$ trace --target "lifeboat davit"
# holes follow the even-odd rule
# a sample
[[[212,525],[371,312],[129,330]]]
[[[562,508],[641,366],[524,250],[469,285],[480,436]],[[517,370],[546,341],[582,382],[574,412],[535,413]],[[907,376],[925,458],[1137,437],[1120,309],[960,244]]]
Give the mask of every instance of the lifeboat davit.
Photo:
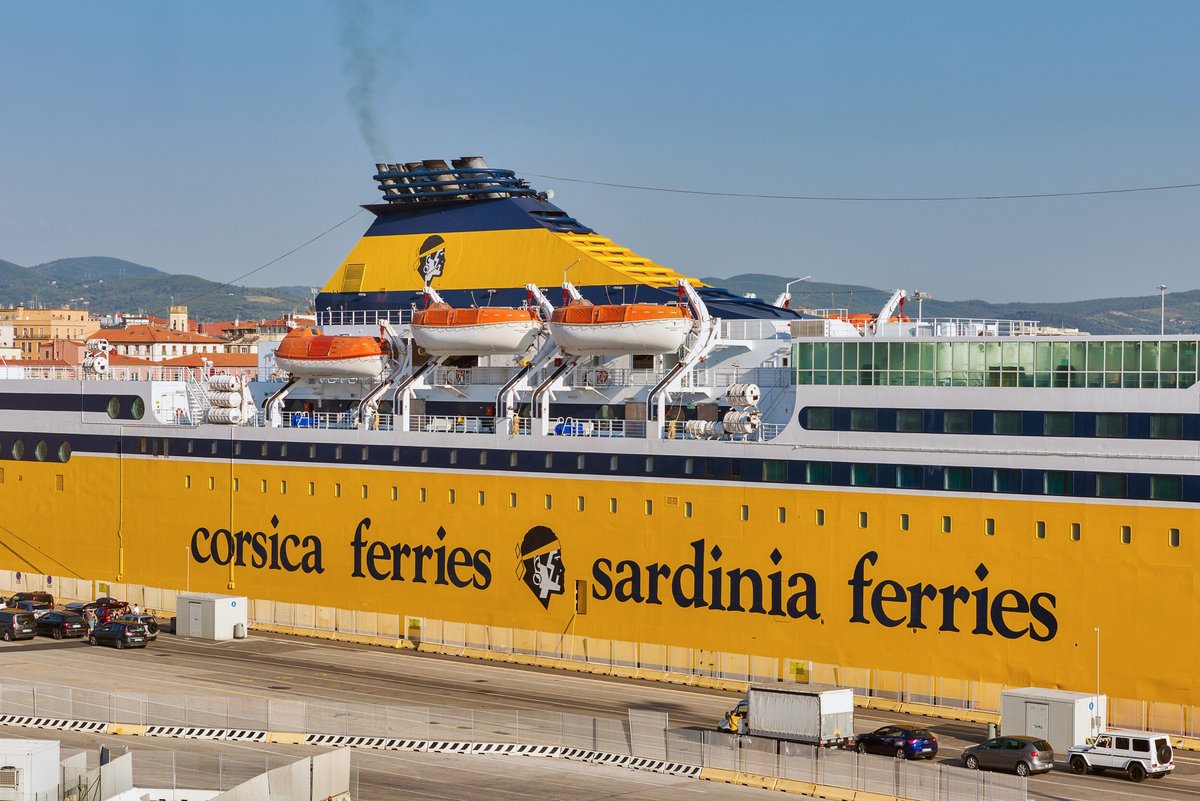
[[[431,355],[440,357],[465,355],[520,354],[528,350],[541,327],[541,322],[535,310],[510,308],[454,308],[447,304],[438,302],[414,313],[411,325],[413,341]]]
[[[281,341],[275,352],[276,365],[296,377],[352,378],[376,378],[384,371],[391,359],[390,348],[387,342],[380,338],[366,336],[326,335],[316,328],[296,328]]]
[[[642,303],[606,305],[595,305],[585,300],[576,300],[568,305],[554,309],[549,326],[555,341],[567,352],[573,355],[631,354],[664,354],[678,350],[693,327],[694,318],[688,308],[682,305],[662,305]]]

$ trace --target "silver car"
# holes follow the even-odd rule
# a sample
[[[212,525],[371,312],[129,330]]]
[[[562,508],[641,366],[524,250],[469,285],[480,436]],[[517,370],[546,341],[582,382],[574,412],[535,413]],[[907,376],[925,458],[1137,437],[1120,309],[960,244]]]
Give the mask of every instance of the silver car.
[[[133,614],[132,613],[122,615],[114,619],[116,622],[139,623],[145,627],[147,639],[151,641],[156,640],[159,632],[159,627],[156,617],[152,615],[142,614]]]
[[[1051,771],[1054,764],[1054,753],[1051,744],[1043,739],[1023,735],[998,737],[965,749],[962,754],[963,763],[970,769],[988,769],[1014,772],[1021,776]]]

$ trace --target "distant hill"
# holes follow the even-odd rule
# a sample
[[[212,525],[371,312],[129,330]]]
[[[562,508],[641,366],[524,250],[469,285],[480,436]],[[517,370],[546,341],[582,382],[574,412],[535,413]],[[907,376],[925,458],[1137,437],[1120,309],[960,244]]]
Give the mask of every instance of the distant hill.
[[[0,305],[34,302],[46,306],[68,305],[102,315],[117,312],[142,312],[164,316],[171,303],[186,303],[193,319],[208,320],[269,318],[311,307],[310,286],[261,287],[227,286],[195,276],[172,274],[121,259],[95,256],[60,259],[26,268],[0,259]],[[934,298],[921,303],[923,316],[1040,320],[1045,325],[1076,328],[1096,334],[1151,334],[1159,331],[1159,295],[1053,303],[990,303],[982,299],[954,300]],[[792,307],[846,308],[853,313],[878,311],[893,290],[857,285],[803,281],[792,286]],[[1200,289],[1166,294],[1166,333],[1192,333],[1200,330]],[[744,274],[726,278],[704,278],[706,282],[738,294],[752,293],[771,302],[795,278],[760,274]],[[917,304],[910,300],[905,311],[915,318]]]
[[[268,288],[223,285],[196,276],[171,274],[143,265],[115,258],[94,256],[60,259],[26,268],[0,259],[0,304],[11,305],[35,303],[46,306],[68,305],[74,308],[85,308],[98,315],[120,312],[140,312],[164,316],[172,303],[187,304],[191,318],[202,320],[273,318],[292,311],[306,311],[311,305],[310,287],[296,286]]]
[[[1158,334],[1160,324],[1160,296],[1155,294],[1138,297],[1109,298],[1057,303],[1022,302],[1006,303],[990,303],[981,299],[953,300],[934,298],[920,303],[923,317],[950,317],[1037,320],[1044,325],[1073,328],[1099,335]],[[878,312],[893,291],[862,286],[805,281],[792,286],[792,307],[823,308],[846,308],[852,313]],[[1200,290],[1183,291],[1166,294],[1166,334],[1200,332]],[[737,294],[751,293],[770,302],[782,292],[786,283],[795,279],[759,274],[745,274],[727,278],[703,278],[706,282],[723,287]],[[917,304],[909,297],[905,311],[911,318],[916,316]]]

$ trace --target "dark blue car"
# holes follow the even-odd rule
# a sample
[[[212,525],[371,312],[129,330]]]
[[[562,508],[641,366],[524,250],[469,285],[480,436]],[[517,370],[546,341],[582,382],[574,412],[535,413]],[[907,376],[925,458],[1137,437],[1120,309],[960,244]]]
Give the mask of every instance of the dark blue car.
[[[886,726],[872,732],[856,736],[856,746],[859,753],[872,753],[909,759],[926,758],[931,759],[937,754],[938,748],[937,737],[931,732],[924,729],[910,729],[894,726]]]

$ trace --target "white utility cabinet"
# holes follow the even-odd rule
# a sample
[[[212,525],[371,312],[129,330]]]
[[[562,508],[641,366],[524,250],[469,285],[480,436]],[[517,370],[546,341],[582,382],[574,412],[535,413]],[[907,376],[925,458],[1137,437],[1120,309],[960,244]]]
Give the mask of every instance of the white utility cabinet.
[[[245,596],[231,596],[208,593],[185,593],[177,596],[175,633],[180,636],[219,641],[245,638],[248,619],[248,602]]]
[[[0,798],[4,801],[30,801],[57,798],[59,787],[59,741],[19,739],[0,739]]]
[[[1002,693],[1001,734],[1035,736],[1049,741],[1054,750],[1056,760],[1063,761],[1070,746],[1084,743],[1087,738],[1095,736],[1107,719],[1106,696],[1044,688],[1030,687],[1006,690]]]

